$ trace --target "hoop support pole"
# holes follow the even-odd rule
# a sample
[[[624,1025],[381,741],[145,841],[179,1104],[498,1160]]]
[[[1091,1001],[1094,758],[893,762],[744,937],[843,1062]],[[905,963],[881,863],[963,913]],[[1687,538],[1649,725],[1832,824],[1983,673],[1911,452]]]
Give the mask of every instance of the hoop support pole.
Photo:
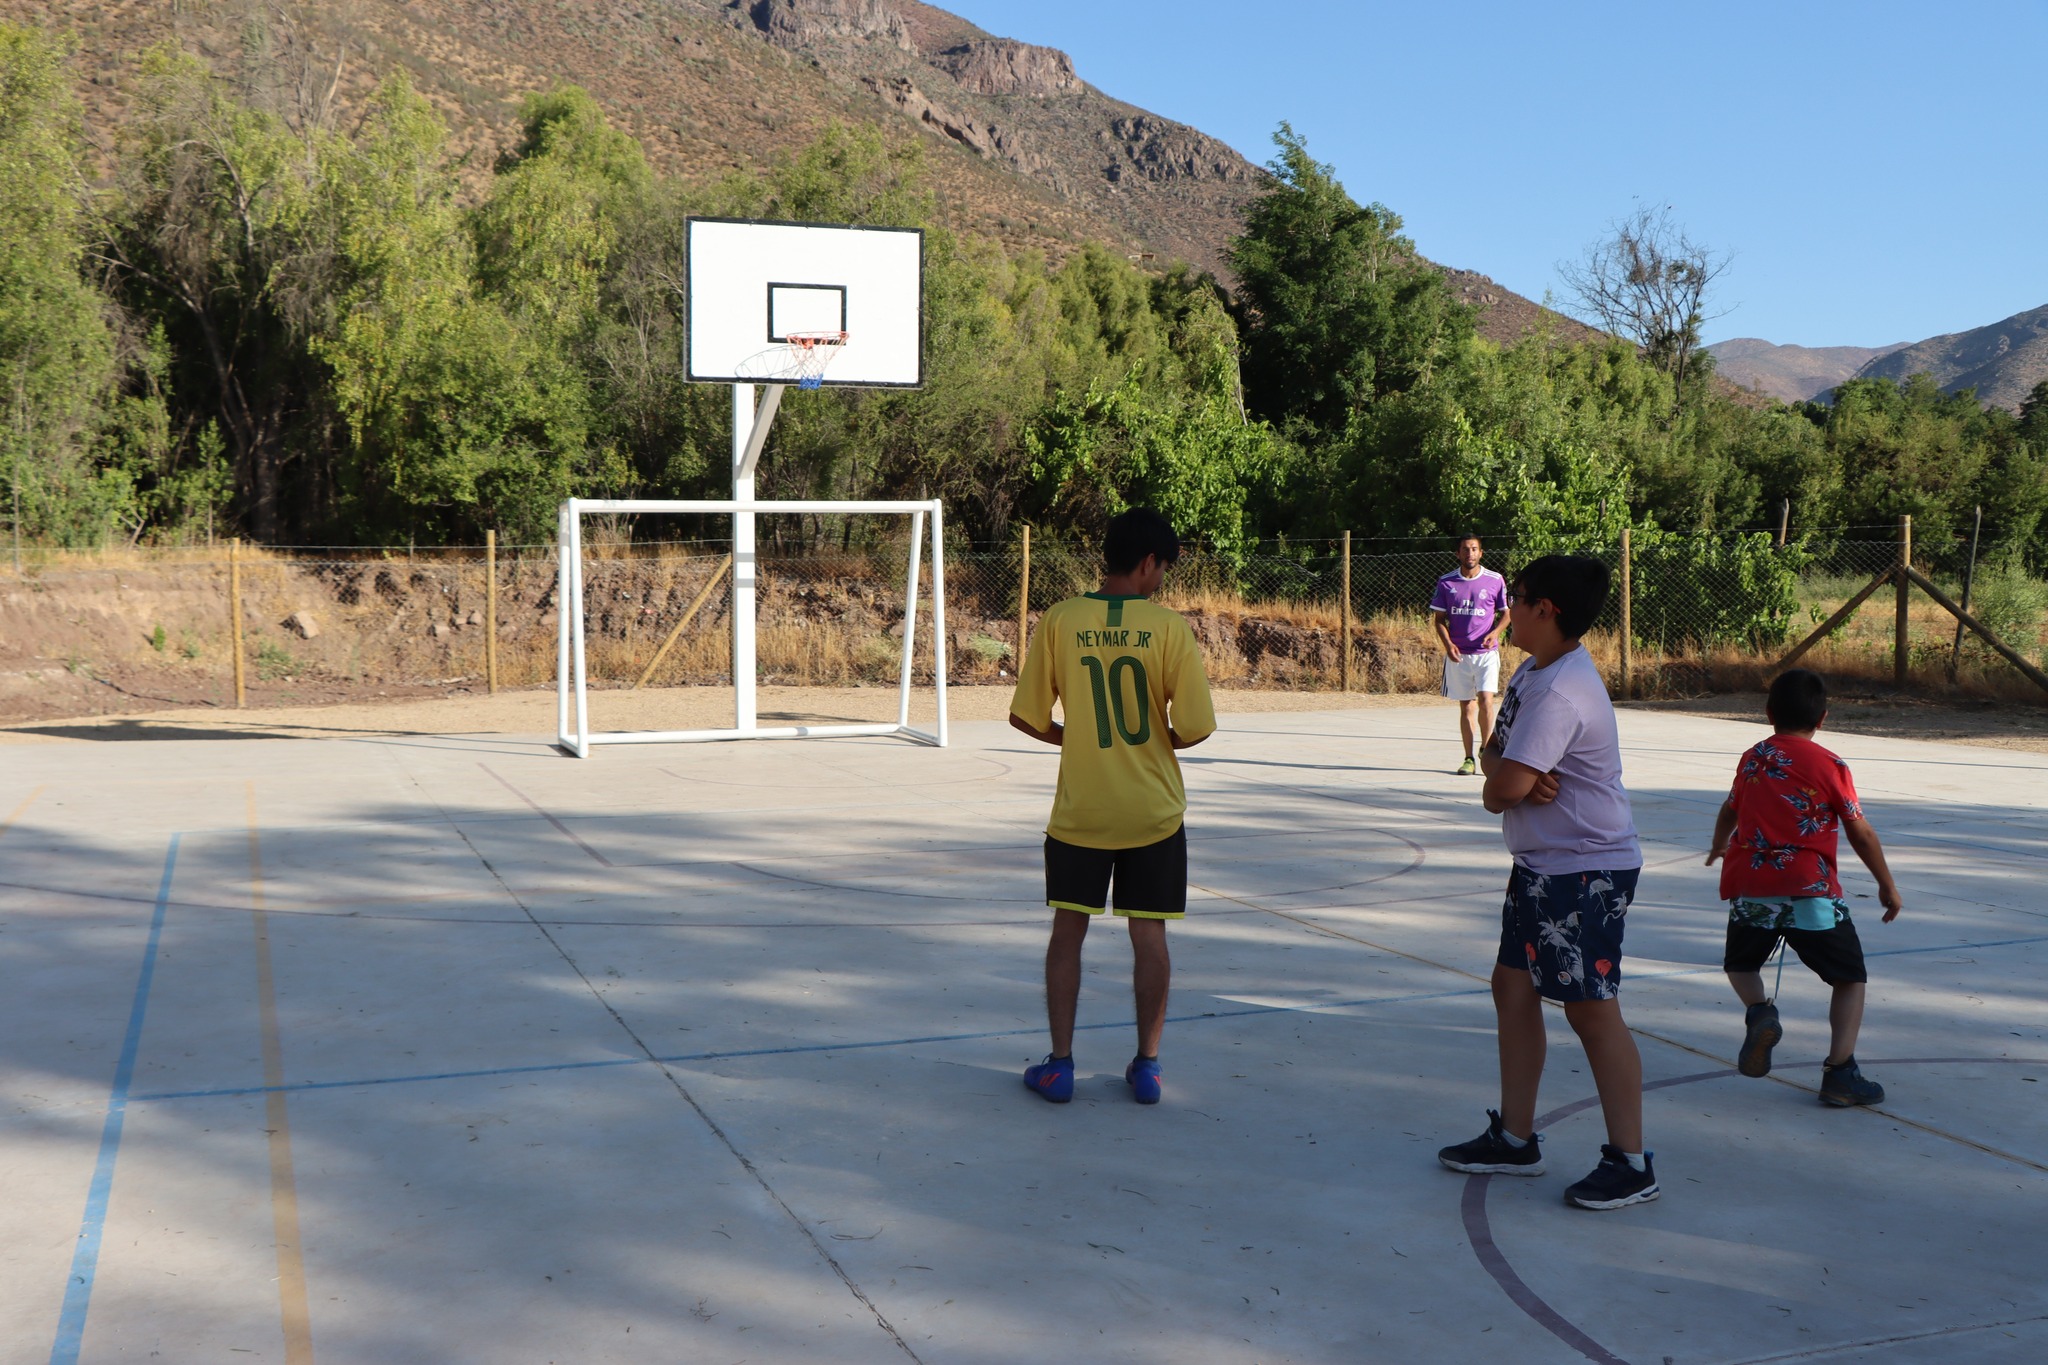
[[[785,385],[778,383],[765,384],[766,391],[757,410],[751,410],[750,425],[743,448],[736,443],[736,476],[735,497],[739,497],[737,479],[743,477],[751,482],[773,419],[779,406]],[[736,401],[735,408],[736,419],[741,409]],[[746,406],[753,408],[750,394]]]
[[[733,683],[735,730],[754,731],[758,722],[756,682],[757,652],[755,599],[757,571],[754,512],[735,508],[733,515],[733,563],[731,587],[732,647],[731,678]],[[733,437],[733,502],[750,503],[754,496],[753,466],[749,452],[757,453],[779,401],[779,386],[771,386],[767,399],[756,412],[753,384],[734,384],[732,391]]]

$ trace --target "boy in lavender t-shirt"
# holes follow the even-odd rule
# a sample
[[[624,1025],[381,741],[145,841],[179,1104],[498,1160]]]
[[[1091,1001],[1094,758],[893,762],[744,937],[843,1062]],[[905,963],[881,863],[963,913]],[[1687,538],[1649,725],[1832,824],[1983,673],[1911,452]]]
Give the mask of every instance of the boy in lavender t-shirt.
[[[1459,702],[1464,755],[1458,774],[1475,774],[1475,731],[1479,748],[1484,748],[1493,731],[1495,698],[1499,690],[1498,645],[1506,627],[1505,604],[1506,583],[1498,573],[1480,567],[1484,549],[1477,536],[1466,535],[1457,544],[1458,567],[1438,579],[1430,606],[1435,633],[1445,654],[1442,694]]]
[[[1515,645],[1530,655],[1509,686],[1493,741],[1484,749],[1484,808],[1500,814],[1513,865],[1502,910],[1502,933],[1490,984],[1496,1013],[1501,1104],[1481,1136],[1439,1151],[1442,1165],[1466,1173],[1540,1175],[1544,1169],[1535,1107],[1547,1050],[1543,1000],[1556,1001],[1584,1047],[1609,1135],[1596,1170],[1566,1190],[1566,1202],[1587,1209],[1617,1209],[1659,1197],[1651,1154],[1643,1147],[1641,1060],[1618,1001],[1625,920],[1643,863],[1622,774],[1615,714],[1599,672],[1579,642],[1605,603],[1610,581],[1605,566],[1586,557],[1552,555],[1523,567],[1508,597]]]

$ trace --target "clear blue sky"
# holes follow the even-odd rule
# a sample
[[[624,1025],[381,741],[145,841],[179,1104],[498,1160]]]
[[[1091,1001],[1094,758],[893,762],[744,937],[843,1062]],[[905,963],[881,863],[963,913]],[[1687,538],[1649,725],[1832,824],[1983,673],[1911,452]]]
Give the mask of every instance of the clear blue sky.
[[[1372,0],[1174,0],[1174,4],[1063,0],[939,0],[942,6],[993,33],[1069,51],[1082,78],[1111,95],[1204,130],[1263,164],[1277,123],[1288,120],[1356,198],[1394,208],[1423,252],[1441,263],[1480,271],[1532,299],[1560,288],[1555,269],[1643,199],[1666,205],[1697,239],[1733,254],[1707,340],[1749,335],[1806,345],[1874,345],[1972,328],[2048,303],[2048,0],[1971,0],[1952,4],[1817,0],[1691,5],[1463,0],[1393,4]]]

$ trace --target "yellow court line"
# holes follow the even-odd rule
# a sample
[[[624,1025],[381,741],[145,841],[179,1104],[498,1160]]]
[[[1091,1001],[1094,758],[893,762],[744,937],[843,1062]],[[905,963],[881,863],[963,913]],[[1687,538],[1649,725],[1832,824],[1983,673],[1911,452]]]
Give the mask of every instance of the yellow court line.
[[[253,780],[245,783],[252,911],[257,965],[262,1060],[264,1077],[274,1236],[278,1265],[278,1286],[286,1365],[313,1365],[310,1314],[294,1174],[287,1097],[282,1088],[284,1078],[260,841]]]
[[[4,820],[0,820],[0,834],[4,834],[17,820],[40,796],[46,789],[46,784],[36,787]]]

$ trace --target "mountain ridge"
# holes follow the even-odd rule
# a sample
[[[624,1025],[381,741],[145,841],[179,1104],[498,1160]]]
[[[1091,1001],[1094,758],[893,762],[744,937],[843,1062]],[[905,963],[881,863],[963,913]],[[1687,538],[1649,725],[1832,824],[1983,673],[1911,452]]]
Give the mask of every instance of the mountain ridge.
[[[382,75],[401,66],[443,118],[472,188],[480,190],[492,164],[518,140],[518,97],[565,82],[582,85],[664,173],[706,182],[809,141],[833,121],[879,124],[894,138],[923,137],[927,175],[945,225],[1059,259],[1094,239],[1159,269],[1179,258],[1228,280],[1226,246],[1269,174],[1211,135],[1124,102],[1088,83],[1065,52],[998,36],[923,0],[599,0],[572,6],[537,0],[358,0],[163,6],[160,0],[0,0],[0,17],[70,31],[89,132],[103,147],[132,113],[142,51],[170,40],[226,71],[247,60],[254,15],[276,27],[263,41],[333,76],[334,100],[343,116],[359,110]],[[1504,344],[1539,328],[1573,339],[1598,334],[1469,270],[1443,266],[1455,293],[1477,310],[1481,334]]]
[[[2037,384],[2048,379],[2048,304],[1976,328],[1878,347],[1808,347],[1749,337],[1727,339],[1703,348],[1715,358],[1717,375],[1730,383],[1786,402],[1827,401],[1833,390],[1853,378],[1900,380],[1926,372],[1945,393],[1974,389],[1979,402],[2016,412]]]
[[[1760,338],[1743,337],[1717,342],[1702,349],[1714,357],[1717,375],[1733,384],[1791,403],[1820,399],[1858,373],[1867,363],[1909,344],[1900,342],[1880,347],[1837,346],[1817,347],[1773,343]]]
[[[1946,393],[1974,389],[1980,402],[2016,412],[2037,384],[2048,379],[2048,303],[1977,328],[1936,336],[1872,359],[1858,371],[1857,377],[1899,380],[1916,373],[1927,373]]]

